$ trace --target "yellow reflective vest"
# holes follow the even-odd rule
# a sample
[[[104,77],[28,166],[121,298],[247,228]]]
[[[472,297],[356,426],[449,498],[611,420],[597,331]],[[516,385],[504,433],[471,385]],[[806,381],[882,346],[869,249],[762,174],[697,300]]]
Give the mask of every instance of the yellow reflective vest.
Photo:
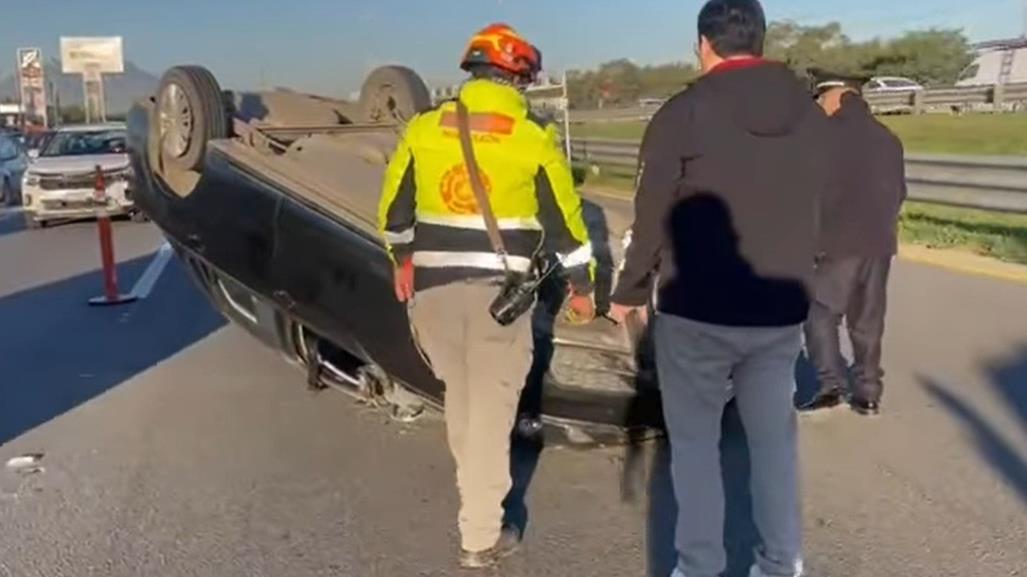
[[[578,292],[591,289],[592,250],[582,213],[581,199],[575,189],[572,174],[554,125],[541,122],[530,113],[525,97],[516,88],[488,80],[473,80],[463,85],[459,97],[471,113],[470,123],[476,160],[508,253],[507,264],[513,271],[528,272],[534,256],[543,248],[556,254]],[[415,269],[418,290],[467,278],[502,275],[503,262],[493,250],[469,178],[460,145],[455,102],[449,101],[412,119],[387,168],[377,220],[393,258],[396,262],[412,258]]]

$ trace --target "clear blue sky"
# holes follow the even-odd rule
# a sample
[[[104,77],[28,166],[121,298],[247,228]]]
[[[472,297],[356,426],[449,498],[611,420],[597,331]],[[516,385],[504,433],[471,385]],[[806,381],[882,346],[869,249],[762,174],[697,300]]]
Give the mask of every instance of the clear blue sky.
[[[127,59],[156,74],[176,63],[201,63],[211,68],[227,88],[282,85],[327,94],[345,94],[357,87],[366,70],[383,63],[400,62],[414,67],[433,83],[459,80],[456,62],[468,35],[483,24],[499,20],[511,23],[542,47],[548,69],[581,68],[622,56],[643,63],[682,60],[691,54],[698,0],[67,0],[0,1],[0,77],[12,71],[18,46],[40,46],[47,57],[56,56],[60,35],[123,35]],[[769,19],[791,19],[809,25],[838,19],[853,38],[889,37],[911,28],[962,27],[973,40],[1015,37],[1023,30],[1023,0],[764,0]]]

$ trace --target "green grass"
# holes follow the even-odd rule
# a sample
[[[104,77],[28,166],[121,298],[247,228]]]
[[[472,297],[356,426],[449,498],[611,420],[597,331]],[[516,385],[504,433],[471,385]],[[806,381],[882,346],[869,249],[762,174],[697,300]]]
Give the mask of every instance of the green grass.
[[[1020,264],[1027,264],[1027,215],[1007,214],[913,202],[906,202],[900,221],[899,233],[901,242],[935,248],[966,250],[980,255]],[[633,194],[633,179],[627,175],[604,173],[597,175],[579,172],[579,176],[583,175],[585,185],[613,193],[623,194],[627,198]]]
[[[629,122],[597,122],[591,123],[571,124],[570,131],[572,138],[601,138],[631,140],[641,140],[645,129],[646,123],[635,121]]]
[[[908,152],[986,155],[1027,155],[1027,114],[975,114],[959,116],[929,114],[914,116],[888,116],[880,117],[903,141]],[[576,137],[584,137],[640,140],[646,125],[640,122],[577,123],[571,127],[571,134]]]
[[[939,206],[913,202],[907,202],[900,220],[900,238],[902,242],[928,246],[934,248],[955,248],[1013,263],[1027,264],[1027,215],[1005,214],[961,208]]]

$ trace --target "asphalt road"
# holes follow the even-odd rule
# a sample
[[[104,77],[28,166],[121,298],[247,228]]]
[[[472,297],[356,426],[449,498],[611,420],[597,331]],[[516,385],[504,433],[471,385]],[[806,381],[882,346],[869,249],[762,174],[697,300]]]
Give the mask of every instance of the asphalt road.
[[[34,474],[0,469],[0,577],[71,576],[439,576],[456,574],[455,493],[441,423],[434,417],[403,427],[335,392],[307,393],[302,374],[214,313],[173,259],[146,300],[121,308],[95,309],[84,302],[100,292],[95,226],[88,223],[24,232],[15,218],[0,212],[0,463],[29,452],[44,454]],[[843,411],[802,424],[808,567],[814,577],[984,577],[1027,576],[1027,287],[902,263],[895,268],[887,349],[888,388],[885,417],[867,421]],[[673,513],[664,450],[650,445],[637,460],[622,449],[541,452],[520,448],[517,457],[518,485],[527,486],[528,528],[524,550],[504,567],[503,576],[659,576],[669,574]],[[120,281],[130,288],[163,240],[151,225],[116,224]],[[744,568],[746,543],[752,536],[743,481],[729,481],[733,576]],[[730,414],[725,423],[725,467],[744,475],[744,439]]]

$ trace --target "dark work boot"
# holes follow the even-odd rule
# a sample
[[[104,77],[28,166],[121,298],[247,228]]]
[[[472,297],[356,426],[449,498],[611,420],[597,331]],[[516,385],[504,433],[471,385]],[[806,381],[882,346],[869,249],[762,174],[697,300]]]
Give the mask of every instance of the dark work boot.
[[[880,415],[880,404],[884,389],[883,383],[879,380],[858,380],[854,388],[849,402],[850,408],[855,412],[862,416],[873,417]]]
[[[511,555],[518,549],[521,539],[520,531],[516,528],[511,526],[504,526],[496,543],[491,547],[483,551],[473,551],[462,550],[460,554],[460,566],[465,569],[479,569],[493,567],[502,559]]]
[[[864,399],[854,396],[850,401],[850,405],[851,409],[862,416],[873,417],[880,415],[880,401]]]
[[[842,391],[838,389],[831,389],[831,390],[819,392],[813,399],[797,408],[801,414],[810,414],[823,412],[840,406],[844,400]]]

